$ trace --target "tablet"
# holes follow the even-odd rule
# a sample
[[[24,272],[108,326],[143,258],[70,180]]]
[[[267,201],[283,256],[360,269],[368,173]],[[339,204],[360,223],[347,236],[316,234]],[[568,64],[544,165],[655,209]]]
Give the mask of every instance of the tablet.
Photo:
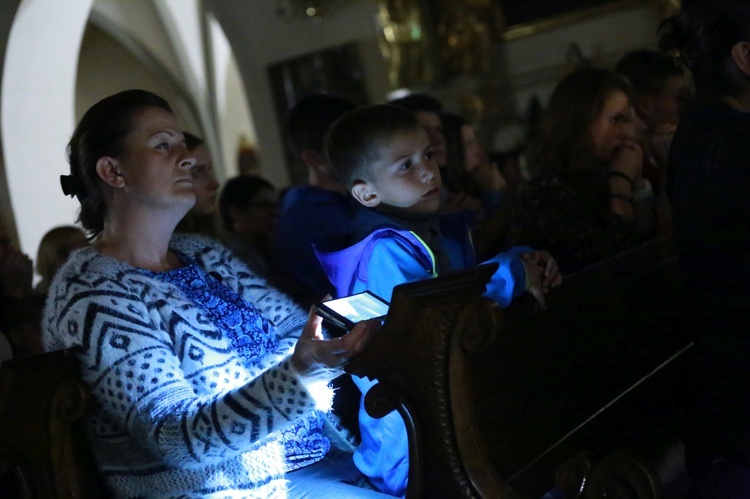
[[[387,315],[389,307],[389,303],[373,293],[369,291],[364,291],[350,296],[321,302],[316,305],[316,312],[328,323],[338,328],[348,331],[358,322],[370,319],[382,318]]]

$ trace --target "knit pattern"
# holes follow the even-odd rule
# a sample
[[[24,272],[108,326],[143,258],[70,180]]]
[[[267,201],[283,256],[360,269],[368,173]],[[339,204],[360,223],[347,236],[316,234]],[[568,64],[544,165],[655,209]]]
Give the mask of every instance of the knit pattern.
[[[217,242],[192,236],[177,236],[170,246],[244,299],[263,318],[246,325],[233,323],[236,328],[248,327],[247,333],[264,339],[260,348],[238,351],[237,340],[223,331],[205,307],[197,306],[179,287],[86,248],[74,253],[56,277],[51,287],[43,321],[44,342],[48,350],[78,346],[83,379],[92,390],[96,405],[87,421],[91,443],[99,468],[116,497],[266,497],[284,493],[284,472],[297,467],[288,460],[290,434],[302,438],[323,425],[314,397],[304,388],[288,359],[307,317],[294,303],[251,272]],[[266,322],[267,331],[255,330]]]

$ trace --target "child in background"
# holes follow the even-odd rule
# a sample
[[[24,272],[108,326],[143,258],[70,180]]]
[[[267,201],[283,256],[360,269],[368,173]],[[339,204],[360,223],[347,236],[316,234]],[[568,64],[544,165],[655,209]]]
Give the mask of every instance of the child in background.
[[[467,216],[463,213],[436,216],[440,205],[441,176],[432,155],[432,144],[414,113],[392,105],[374,105],[351,111],[333,125],[327,138],[326,146],[329,162],[361,206],[355,215],[352,230],[354,245],[333,253],[318,253],[320,260],[340,297],[369,290],[389,301],[395,285],[439,275],[446,271],[470,268],[476,264]],[[408,442],[404,423],[398,413],[393,412],[380,419],[370,418],[364,408],[364,395],[378,381],[353,377],[362,394],[359,413],[362,442],[354,456],[355,463],[380,491],[397,496],[405,495],[408,473]],[[548,253],[525,247],[516,247],[491,259],[500,265],[484,294],[506,307],[514,297],[529,291],[544,305],[544,292],[561,282],[556,262]]]
[[[218,192],[220,185],[215,174],[212,156],[204,140],[188,132],[183,132],[186,146],[193,154],[197,162],[190,170],[193,181],[193,188],[196,198],[195,204],[177,226],[176,232],[180,232],[204,235],[214,238],[220,237],[216,225],[217,203]]]
[[[41,279],[34,289],[35,294],[46,296],[50,284],[56,272],[67,260],[73,250],[88,246],[88,242],[85,234],[82,229],[75,226],[60,226],[49,230],[43,237],[38,248],[36,266],[36,270]]]

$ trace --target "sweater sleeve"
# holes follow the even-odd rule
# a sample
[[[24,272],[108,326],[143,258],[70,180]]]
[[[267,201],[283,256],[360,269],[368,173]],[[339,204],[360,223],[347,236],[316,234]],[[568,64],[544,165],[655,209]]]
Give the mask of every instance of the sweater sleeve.
[[[46,347],[78,347],[83,380],[89,385],[98,404],[92,418],[92,429],[102,438],[129,435],[166,464],[187,468],[215,463],[263,445],[275,432],[289,428],[295,419],[311,414],[316,404],[294,373],[284,352],[275,352],[257,366],[246,366],[226,345],[210,324],[201,318],[201,312],[186,304],[175,306],[176,296],[154,292],[148,279],[137,273],[124,271],[113,277],[68,268],[66,274],[58,278],[45,312],[43,331]],[[279,322],[286,324],[287,314]]]

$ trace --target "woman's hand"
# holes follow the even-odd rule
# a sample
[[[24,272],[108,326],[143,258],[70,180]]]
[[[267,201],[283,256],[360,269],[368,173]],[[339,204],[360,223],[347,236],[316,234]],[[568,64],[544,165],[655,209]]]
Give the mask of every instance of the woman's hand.
[[[484,192],[499,191],[503,191],[507,189],[508,183],[495,162],[485,160],[473,169],[468,172],[475,180],[480,189]]]
[[[610,163],[610,171],[617,172],[627,175],[630,179],[635,179],[641,174],[643,158],[643,154],[641,146],[634,140],[629,140],[624,142],[621,146],[615,153]]]
[[[322,318],[316,315],[314,307],[311,307],[307,322],[297,343],[291,359],[292,365],[305,383],[321,382],[329,382],[343,373],[343,366],[351,359],[363,351],[371,340],[373,335],[380,329],[380,319],[374,319],[357,323],[349,332],[338,338],[327,340],[323,338],[321,326]]]

